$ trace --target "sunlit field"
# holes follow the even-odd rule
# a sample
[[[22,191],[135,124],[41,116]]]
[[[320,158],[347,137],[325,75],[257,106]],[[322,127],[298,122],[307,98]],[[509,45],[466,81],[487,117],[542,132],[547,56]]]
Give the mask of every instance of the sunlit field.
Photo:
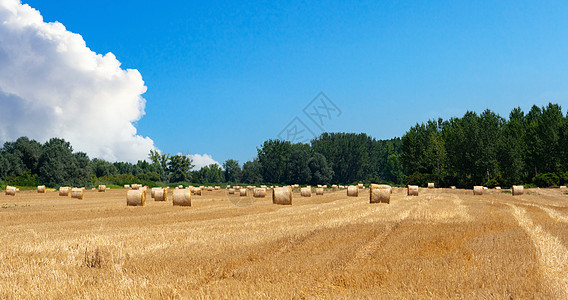
[[[488,190],[481,196],[474,196],[471,190],[421,189],[418,197],[406,196],[406,190],[394,188],[390,204],[369,204],[368,188],[357,197],[346,197],[346,191],[328,191],[322,196],[300,197],[299,190],[294,192],[293,206],[273,205],[270,196],[239,201],[228,197],[226,190],[203,192],[202,196],[193,196],[191,207],[173,206],[171,200],[157,203],[149,196],[145,207],[126,207],[126,190],[117,189],[104,192],[86,191],[84,200],[61,197],[54,190],[41,195],[33,191],[23,191],[14,196],[0,195],[0,298],[334,298],[489,298],[506,299],[529,298],[551,299],[568,298],[568,196],[560,189],[527,189],[524,195],[514,197],[505,191]]]

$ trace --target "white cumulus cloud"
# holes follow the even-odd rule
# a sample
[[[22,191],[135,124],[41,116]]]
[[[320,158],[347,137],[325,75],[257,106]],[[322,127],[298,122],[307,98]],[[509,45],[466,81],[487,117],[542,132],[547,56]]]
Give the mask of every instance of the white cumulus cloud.
[[[194,166],[193,170],[199,170],[203,167],[213,164],[216,164],[220,166],[222,165],[213,159],[211,155],[207,154],[203,154],[203,155],[199,154],[195,154],[191,155],[187,155],[194,161],[192,162]]]
[[[154,142],[149,138],[138,135],[133,123],[137,121],[144,115],[145,99],[140,96],[147,90],[141,75],[137,70],[129,69],[123,70],[120,63],[112,53],[101,55],[90,50],[81,35],[70,32],[59,22],[48,23],[44,22],[40,12],[17,0],[0,0],[0,107],[2,115],[0,119],[0,142],[13,140],[21,136],[27,136],[42,142],[52,137],[60,137],[70,141],[76,151],[86,152],[90,156],[109,160],[134,161],[147,158],[150,149],[154,149]]]

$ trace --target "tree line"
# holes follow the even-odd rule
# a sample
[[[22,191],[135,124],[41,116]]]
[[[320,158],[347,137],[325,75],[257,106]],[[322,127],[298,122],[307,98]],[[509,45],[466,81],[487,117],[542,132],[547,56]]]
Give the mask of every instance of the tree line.
[[[205,184],[213,183],[280,184],[342,184],[380,182],[398,185],[413,184],[424,186],[428,182],[436,182],[438,186],[470,187],[476,185],[509,187],[514,184],[530,184],[538,186],[555,186],[568,182],[568,115],[563,115],[560,105],[551,103],[544,107],[533,106],[527,114],[519,108],[512,109],[508,120],[487,109],[480,114],[469,111],[459,118],[431,120],[411,127],[402,137],[385,140],[375,139],[363,133],[324,133],[306,144],[270,139],[258,147],[255,158],[240,165],[238,160],[228,159],[222,165],[212,164],[193,171],[194,164],[190,156],[180,154],[170,155],[151,150],[147,160],[141,160],[134,164],[126,162],[110,162],[97,158],[91,159],[83,152],[74,152],[71,144],[63,139],[53,138],[43,144],[23,136],[13,142],[6,142],[0,150],[0,183],[21,186],[32,186],[43,184],[51,187],[66,186],[83,186],[88,187],[98,184],[113,184],[120,185],[138,182],[153,186],[182,183]]]

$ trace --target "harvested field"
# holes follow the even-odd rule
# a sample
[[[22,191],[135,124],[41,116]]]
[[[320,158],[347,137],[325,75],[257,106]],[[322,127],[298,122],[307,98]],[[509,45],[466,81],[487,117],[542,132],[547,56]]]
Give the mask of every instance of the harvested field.
[[[406,189],[394,188],[389,203],[369,204],[369,189],[359,190],[359,197],[347,197],[346,191],[327,191],[322,197],[301,197],[299,191],[294,193],[293,206],[273,205],[271,197],[250,199],[250,205],[234,205],[225,190],[213,190],[193,199],[190,207],[173,206],[171,201],[157,202],[148,197],[145,207],[126,207],[126,190],[113,189],[103,193],[87,190],[82,200],[58,196],[57,190],[41,194],[36,191],[22,191],[13,196],[0,195],[0,235],[4,242],[0,244],[0,298],[300,298],[499,298],[564,299],[568,297],[568,197],[561,189],[527,189],[519,197],[497,190],[487,190],[475,197],[471,190],[429,189],[421,188],[418,196],[406,196]]]

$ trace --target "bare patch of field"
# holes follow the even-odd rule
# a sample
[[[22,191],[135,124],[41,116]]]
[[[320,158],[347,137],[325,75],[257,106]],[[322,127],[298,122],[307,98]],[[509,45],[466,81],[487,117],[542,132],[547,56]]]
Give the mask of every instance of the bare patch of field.
[[[0,298],[550,298],[565,298],[567,265],[568,197],[559,190],[529,190],[521,197],[490,190],[482,196],[473,196],[471,190],[421,190],[418,197],[407,197],[404,189],[394,189],[390,204],[368,204],[368,189],[355,198],[346,196],[346,191],[327,192],[322,196],[303,198],[295,192],[293,206],[273,205],[270,197],[254,199],[251,206],[235,206],[226,196],[226,191],[205,191],[202,196],[193,196],[191,207],[174,207],[171,202],[155,202],[149,198],[145,207],[126,207],[126,190],[112,190],[105,193],[86,191],[84,200],[59,197],[56,191],[46,193],[20,192],[16,197],[0,195],[0,292]]]

